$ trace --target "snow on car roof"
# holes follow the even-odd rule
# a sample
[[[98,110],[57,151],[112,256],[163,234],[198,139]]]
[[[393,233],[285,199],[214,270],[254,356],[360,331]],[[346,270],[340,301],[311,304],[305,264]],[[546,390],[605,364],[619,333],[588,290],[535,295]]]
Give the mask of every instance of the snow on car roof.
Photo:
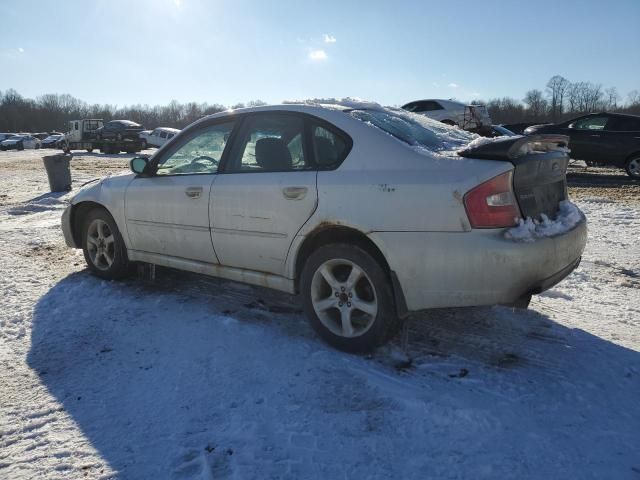
[[[327,111],[350,113],[355,111],[370,112],[375,112],[376,119],[371,118],[365,119],[350,115],[350,117],[369,124],[373,127],[383,131],[400,141],[413,147],[417,152],[427,154],[437,153],[455,156],[455,151],[479,136],[456,127],[447,125],[422,115],[409,112],[398,107],[384,106],[376,102],[365,100],[355,97],[338,98],[329,98],[315,98],[295,100],[288,100],[280,104],[227,110],[202,118],[198,123],[207,119],[223,117],[235,113],[246,113],[264,111],[306,111],[310,113],[318,113],[319,109]],[[384,128],[383,124],[389,125],[394,122],[398,125],[404,122],[404,132],[395,131],[391,132],[388,128]],[[428,136],[433,137],[427,141]]]

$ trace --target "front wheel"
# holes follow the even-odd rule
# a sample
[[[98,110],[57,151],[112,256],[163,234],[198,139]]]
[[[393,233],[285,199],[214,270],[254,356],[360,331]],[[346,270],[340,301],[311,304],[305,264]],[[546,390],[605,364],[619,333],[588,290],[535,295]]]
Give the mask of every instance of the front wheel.
[[[90,211],[83,222],[82,239],[82,244],[84,256],[91,273],[99,277],[109,280],[123,278],[128,272],[129,263],[124,242],[114,220],[106,210],[99,208]]]
[[[300,287],[305,312],[312,326],[325,341],[334,347],[347,352],[368,352],[388,341],[399,329],[401,322],[396,313],[395,304],[391,283],[385,270],[368,252],[357,246],[345,244],[334,244],[321,247],[308,258],[302,271]]]
[[[633,178],[640,178],[640,156],[630,158],[625,165],[625,169],[628,175]]]

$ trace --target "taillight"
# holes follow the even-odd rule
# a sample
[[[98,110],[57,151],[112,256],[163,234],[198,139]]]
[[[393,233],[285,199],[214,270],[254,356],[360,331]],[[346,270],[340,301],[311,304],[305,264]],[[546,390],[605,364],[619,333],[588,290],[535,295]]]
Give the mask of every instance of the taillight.
[[[508,171],[481,184],[466,193],[464,197],[464,203],[472,228],[497,228],[513,226],[521,215],[512,187],[512,171]]]

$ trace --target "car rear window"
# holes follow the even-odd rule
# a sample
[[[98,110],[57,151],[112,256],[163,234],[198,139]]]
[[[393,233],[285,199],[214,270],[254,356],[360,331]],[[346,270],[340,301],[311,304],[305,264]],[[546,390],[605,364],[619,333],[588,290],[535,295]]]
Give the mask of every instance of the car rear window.
[[[398,109],[385,108],[380,110],[351,110],[350,114],[355,118],[381,130],[403,142],[412,146],[425,148],[434,152],[458,149],[471,142],[475,136],[461,129],[449,126],[426,117]]]

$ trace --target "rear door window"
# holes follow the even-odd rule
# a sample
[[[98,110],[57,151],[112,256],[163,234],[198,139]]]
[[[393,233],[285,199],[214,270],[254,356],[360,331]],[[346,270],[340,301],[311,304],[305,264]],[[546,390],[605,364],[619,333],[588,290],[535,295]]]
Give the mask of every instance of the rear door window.
[[[609,130],[623,132],[635,132],[640,131],[640,118],[612,117],[607,124],[607,129]]]
[[[604,116],[597,116],[595,117],[591,117],[580,119],[575,122],[569,127],[578,130],[604,130],[610,117]]]
[[[242,132],[237,141],[226,172],[230,173],[247,172],[267,172],[304,170],[310,168],[304,146],[304,119],[298,115],[280,114],[258,114],[248,118]]]

